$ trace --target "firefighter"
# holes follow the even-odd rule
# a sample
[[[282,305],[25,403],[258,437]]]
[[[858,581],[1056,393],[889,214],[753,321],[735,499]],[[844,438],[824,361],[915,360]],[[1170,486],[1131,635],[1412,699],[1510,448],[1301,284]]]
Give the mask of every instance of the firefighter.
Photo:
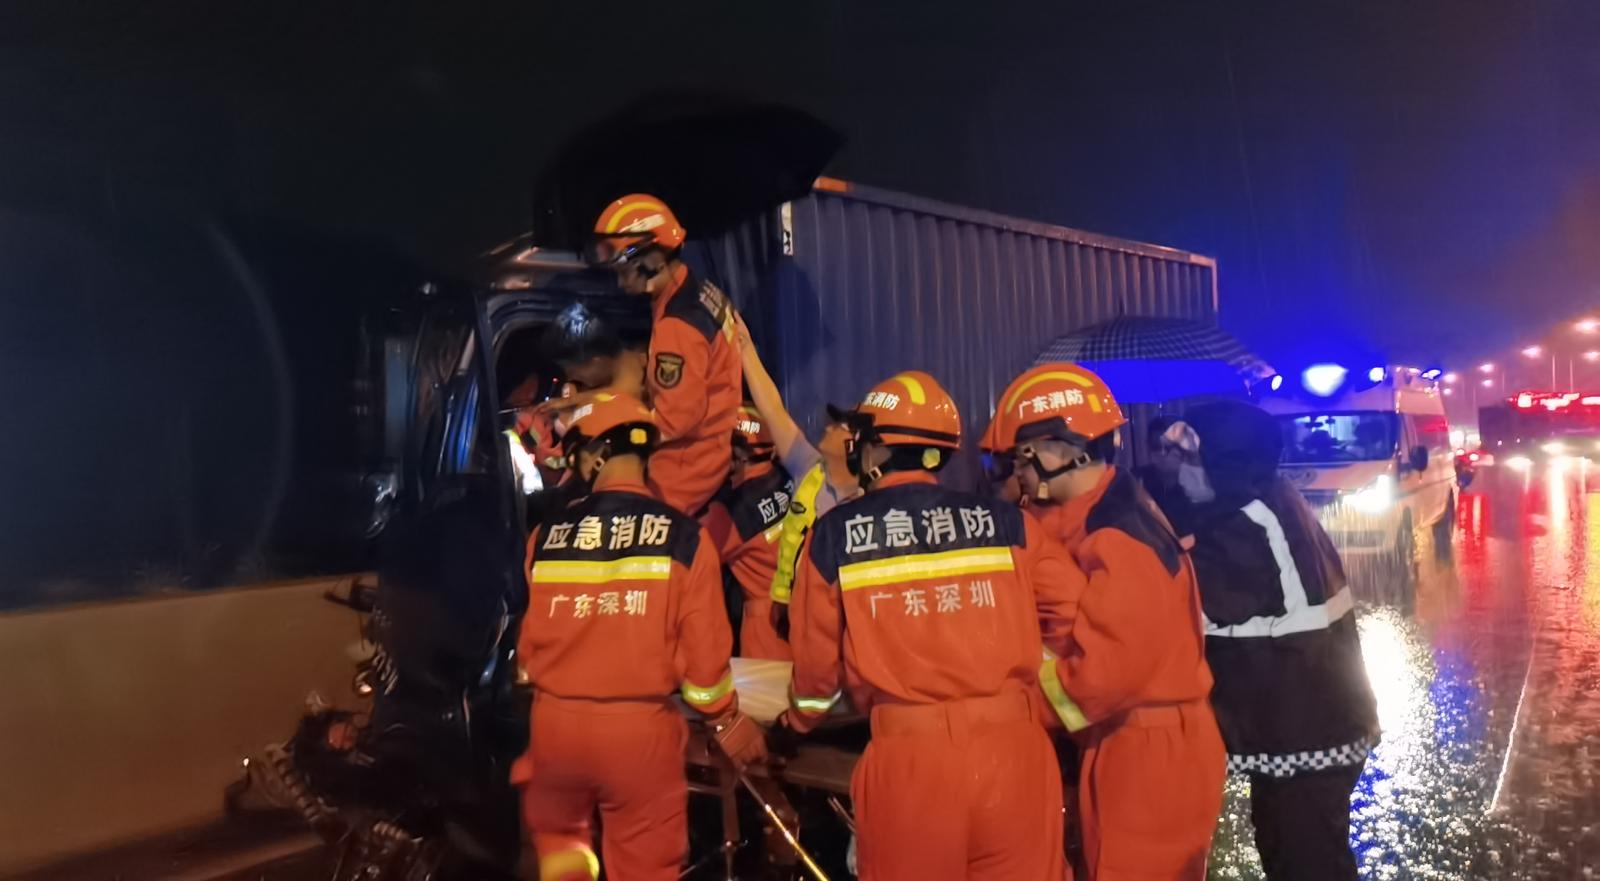
[[[724,293],[709,281],[696,278],[680,257],[687,234],[667,206],[653,196],[634,194],[617,199],[602,212],[595,225],[595,261],[613,270],[624,293],[651,297],[653,317],[646,372],[647,392],[661,436],[660,446],[651,460],[650,485],[665,502],[684,513],[698,517],[726,479],[731,453],[731,438],[742,398],[742,373],[734,336],[735,312]]]
[[[819,723],[848,689],[853,706],[870,717],[871,740],[852,777],[860,876],[865,881],[948,879],[1061,879],[1064,875],[1060,777],[1034,694],[1042,645],[1064,649],[1072,592],[1081,592],[1081,575],[1035,520],[992,498],[941,488],[935,476],[959,447],[959,415],[948,393],[928,374],[908,371],[876,385],[852,414],[851,467],[867,494],[818,519],[802,552],[791,612],[791,643],[795,657],[791,705],[777,722],[778,729],[809,730]]]
[[[769,589],[772,628],[781,636],[786,636],[788,628],[788,609],[800,547],[815,520],[840,503],[857,497],[862,489],[846,463],[846,445],[851,434],[842,409],[828,404],[827,418],[819,444],[811,445],[784,405],[779,390],[761,360],[743,319],[736,318],[737,335],[745,378],[752,402],[770,431],[780,463],[796,481],[789,508],[780,525],[776,566]]]
[[[621,881],[676,879],[687,850],[685,759],[686,721],[669,698],[675,692],[704,718],[724,752],[738,768],[766,755],[762,729],[739,712],[729,662],[731,636],[721,597],[720,565],[712,541],[697,523],[654,498],[645,486],[645,463],[658,439],[649,411],[635,398],[602,393],[576,409],[563,441],[576,480],[593,491],[530,536],[526,567],[530,600],[517,647],[521,666],[534,690],[529,749],[513,770],[513,780],[524,785],[524,821],[532,832],[542,879],[598,879],[598,862],[590,849],[590,816],[600,810],[607,877]]]
[[[729,485],[714,499],[703,522],[744,595],[739,641],[741,657],[776,660],[792,660],[788,645],[775,629],[770,614],[770,591],[777,563],[782,520],[795,489],[787,471],[774,461],[776,445],[759,412],[749,405],[742,407],[733,440],[733,454]]]
[[[1095,374],[1070,364],[1045,364],[1023,373],[1002,393],[988,437],[996,450],[1011,452],[1022,489],[1047,530],[1067,547],[1089,580],[1076,586],[1076,611],[1069,650],[1043,665],[1039,681],[1058,716],[1083,747],[1079,791],[1085,857],[1090,879],[1205,879],[1208,849],[1221,807],[1226,755],[1208,698],[1213,681],[1204,657],[1200,606],[1192,566],[1166,521],[1132,476],[1112,464],[1124,419],[1110,391]]]

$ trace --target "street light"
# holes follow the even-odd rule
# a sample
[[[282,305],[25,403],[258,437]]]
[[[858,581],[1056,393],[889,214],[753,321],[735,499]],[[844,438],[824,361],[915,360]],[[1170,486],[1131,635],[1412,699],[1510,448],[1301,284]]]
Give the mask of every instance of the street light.
[[[1536,345],[1532,345],[1522,349],[1521,352],[1525,357],[1532,358],[1538,358],[1543,354],[1543,350],[1541,346]]]
[[[1587,361],[1593,362],[1600,361],[1600,351],[1591,350],[1584,353],[1583,358]]]
[[[1484,388],[1492,388],[1494,385],[1494,380],[1486,378],[1487,379],[1482,380],[1481,385]]]
[[[1574,324],[1574,328],[1581,333],[1592,334],[1600,330],[1600,319],[1592,318],[1584,318]]]
[[[1446,372],[1442,378],[1444,383],[1448,385],[1453,385],[1459,381],[1459,374],[1455,372]],[[1596,352],[1597,357],[1600,357],[1600,352]]]
[[[1479,365],[1478,370],[1482,373],[1488,374],[1493,372],[1495,368],[1494,364],[1490,362],[1486,362]]]

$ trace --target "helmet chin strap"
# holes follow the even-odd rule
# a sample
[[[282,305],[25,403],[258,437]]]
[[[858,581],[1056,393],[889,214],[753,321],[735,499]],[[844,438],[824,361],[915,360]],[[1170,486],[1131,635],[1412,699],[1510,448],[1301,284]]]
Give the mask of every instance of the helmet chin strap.
[[[1038,487],[1034,494],[1037,501],[1043,502],[1051,499],[1050,481],[1092,464],[1093,460],[1087,451],[1081,453],[1058,468],[1048,469],[1042,465],[1036,451],[1029,450],[1024,453],[1039,480]]]
[[[587,478],[583,477],[581,466],[577,466],[578,477],[586,489],[592,490],[595,483],[602,469],[609,460],[609,445],[605,445],[599,452],[594,454],[592,470]],[[577,463],[577,458],[574,454],[573,462]]]

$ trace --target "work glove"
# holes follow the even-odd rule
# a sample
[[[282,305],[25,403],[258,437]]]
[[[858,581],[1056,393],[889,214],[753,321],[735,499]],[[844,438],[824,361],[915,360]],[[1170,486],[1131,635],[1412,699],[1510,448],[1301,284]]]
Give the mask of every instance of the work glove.
[[[789,624],[789,604],[774,601],[769,611],[769,621],[780,638],[787,642],[789,638],[790,629]]]
[[[751,765],[765,761],[768,753],[765,733],[760,725],[736,709],[731,709],[707,720],[718,748],[726,755],[738,771],[742,772]]]
[[[802,733],[796,729],[791,720],[792,710],[784,710],[766,731],[767,747],[770,753],[785,759],[796,757]]]

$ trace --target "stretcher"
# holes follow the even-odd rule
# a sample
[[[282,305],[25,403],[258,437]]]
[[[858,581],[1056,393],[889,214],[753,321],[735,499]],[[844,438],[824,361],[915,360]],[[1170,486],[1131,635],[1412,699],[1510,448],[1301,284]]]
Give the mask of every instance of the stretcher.
[[[703,869],[707,861],[720,857],[725,879],[736,879],[735,857],[744,840],[738,808],[739,792],[746,792],[762,811],[761,849],[767,878],[805,877],[828,881],[828,876],[799,842],[799,815],[791,805],[788,792],[813,793],[824,799],[847,827],[852,821],[841,800],[849,795],[851,777],[866,739],[864,718],[846,706],[835,711],[819,737],[800,742],[793,756],[749,768],[744,774],[737,773],[715,747],[707,729],[692,721],[686,757],[690,793],[718,799],[721,806],[721,848],[689,870]],[[742,711],[763,725],[770,725],[787,706],[791,665],[787,662],[734,658],[733,673]]]

